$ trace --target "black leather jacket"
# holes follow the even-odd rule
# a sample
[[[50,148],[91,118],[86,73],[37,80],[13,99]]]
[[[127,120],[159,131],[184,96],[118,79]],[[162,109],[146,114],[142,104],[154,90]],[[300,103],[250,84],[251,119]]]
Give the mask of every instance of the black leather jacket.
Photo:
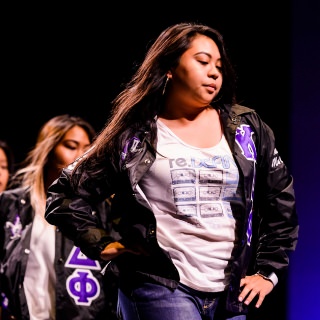
[[[117,286],[113,287],[116,283],[106,278],[101,274],[101,270],[104,266],[101,261],[95,261],[83,256],[78,248],[74,246],[73,242],[62,235],[57,227],[55,239],[55,259],[54,263],[56,272],[56,319],[80,320],[95,319],[116,319],[115,315]],[[26,298],[23,288],[23,284],[30,248],[30,240],[33,223],[34,212],[30,204],[29,194],[23,187],[5,191],[0,196],[0,260],[1,264],[0,273],[0,285],[2,313],[1,320],[12,319],[30,319]],[[108,204],[101,203],[97,206],[102,225],[106,226],[105,220]]]
[[[121,282],[134,284],[140,281],[156,281],[172,288],[176,288],[179,281],[179,275],[169,256],[157,245],[156,220],[151,208],[140,192],[138,184],[140,179],[148,170],[155,160],[155,152],[150,143],[150,130],[157,130],[146,127],[132,134],[132,130],[127,130],[120,141],[119,163],[106,161],[105,171],[93,181],[81,165],[74,173],[82,182],[75,188],[70,182],[72,167],[65,169],[60,177],[49,189],[46,214],[46,219],[51,223],[56,225],[78,245],[84,253],[94,259],[98,258],[101,251],[113,238],[107,231],[97,228],[95,217],[91,215],[91,205],[111,194],[115,194],[112,210],[114,221],[114,227],[123,241],[128,245],[140,244],[148,254],[144,255],[123,254],[112,261],[119,269]],[[246,206],[242,213],[244,222],[241,243],[231,267],[231,281],[226,294],[226,308],[234,312],[246,312],[246,306],[238,301],[240,279],[250,272],[261,272],[266,275],[273,272],[279,277],[288,267],[287,251],[295,250],[298,234],[298,226],[292,178],[276,150],[273,132],[260,118],[254,110],[238,105],[230,106],[226,105],[221,108],[221,119],[226,137],[239,170],[240,180],[243,184],[243,198]]]

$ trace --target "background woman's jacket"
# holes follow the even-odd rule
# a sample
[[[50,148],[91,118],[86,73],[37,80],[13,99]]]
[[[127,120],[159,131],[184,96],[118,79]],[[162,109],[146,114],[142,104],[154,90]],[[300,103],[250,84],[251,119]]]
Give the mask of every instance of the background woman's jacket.
[[[138,186],[139,181],[155,161],[155,147],[150,144],[151,130],[156,130],[156,126],[147,126],[133,133],[131,129],[124,132],[119,142],[119,161],[106,161],[106,169],[94,182],[85,170],[85,164],[80,165],[73,173],[81,183],[77,185],[70,182],[73,165],[64,170],[59,178],[49,189],[46,214],[46,219],[51,223],[59,226],[60,230],[74,240],[84,253],[93,259],[97,259],[104,247],[115,239],[108,232],[97,227],[97,221],[91,214],[91,205],[115,193],[112,205],[113,226],[126,246],[143,249],[148,254],[138,255],[124,253],[112,261],[120,273],[121,284],[130,287],[142,281],[156,281],[172,288],[176,288],[179,281],[179,275],[168,254],[159,247],[157,241],[155,216]],[[243,198],[245,205],[241,242],[231,267],[231,281],[227,293],[227,309],[236,312],[245,312],[247,307],[238,301],[240,279],[250,272],[260,272],[266,275],[274,272],[279,278],[288,267],[287,250],[295,250],[298,234],[298,226],[293,185],[293,181],[275,146],[275,139],[272,131],[260,118],[254,110],[238,105],[231,106],[225,105],[220,111],[223,130],[239,170],[240,180],[243,184]]]
[[[114,315],[116,307],[117,288],[115,279],[103,277],[101,270],[104,266],[98,261],[85,258],[71,240],[63,236],[57,227],[55,244],[56,296],[56,319],[80,320],[89,319],[116,319]],[[0,275],[0,287],[2,307],[2,319],[30,319],[26,298],[23,288],[23,284],[30,247],[30,239],[33,222],[34,212],[30,204],[28,192],[21,187],[3,192],[0,196],[0,260],[1,264]],[[106,226],[105,219],[109,204],[102,202],[97,206],[102,225]],[[67,283],[68,277],[70,281]]]

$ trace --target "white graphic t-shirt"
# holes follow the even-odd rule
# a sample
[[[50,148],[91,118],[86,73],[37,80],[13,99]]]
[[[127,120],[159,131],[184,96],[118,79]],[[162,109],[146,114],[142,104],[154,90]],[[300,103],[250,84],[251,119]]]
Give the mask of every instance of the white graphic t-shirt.
[[[39,214],[35,214],[32,229],[30,247],[30,251],[24,281],[24,291],[25,291],[28,308],[30,315],[30,319],[35,320],[41,320],[46,319],[51,320],[55,319],[55,290],[56,276],[54,268],[55,244],[55,227],[51,225]]]
[[[157,158],[146,176],[139,183],[155,214],[157,222],[157,238],[161,247],[169,253],[179,272],[181,283],[199,291],[214,292],[223,291],[229,282],[229,274],[228,265],[232,258],[232,251],[236,243],[236,219],[240,218],[236,214],[243,205],[239,183],[239,177],[238,170],[224,136],[217,146],[209,148],[199,148],[188,145],[175,135],[168,127],[159,120],[157,121],[158,131]]]

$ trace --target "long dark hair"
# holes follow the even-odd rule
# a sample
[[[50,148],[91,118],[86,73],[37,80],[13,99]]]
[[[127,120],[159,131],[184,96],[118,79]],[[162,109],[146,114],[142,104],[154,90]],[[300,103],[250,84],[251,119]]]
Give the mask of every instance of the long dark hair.
[[[112,105],[111,115],[104,128],[98,136],[95,142],[95,148],[93,148],[90,155],[86,160],[88,169],[96,173],[102,169],[106,154],[110,155],[112,159],[115,159],[119,153],[117,145],[121,133],[126,129],[131,127],[135,129],[140,128],[149,123],[154,121],[155,116],[160,112],[163,102],[163,96],[162,94],[167,72],[178,65],[181,55],[190,48],[192,40],[198,35],[204,35],[212,39],[217,45],[221,54],[222,66],[223,84],[218,96],[214,99],[220,104],[231,103],[235,103],[236,97],[235,91],[236,81],[235,73],[227,53],[223,37],[218,31],[206,25],[195,23],[180,23],[169,27],[162,32],[150,47],[146,54],[145,58],[122,92],[113,100]]]

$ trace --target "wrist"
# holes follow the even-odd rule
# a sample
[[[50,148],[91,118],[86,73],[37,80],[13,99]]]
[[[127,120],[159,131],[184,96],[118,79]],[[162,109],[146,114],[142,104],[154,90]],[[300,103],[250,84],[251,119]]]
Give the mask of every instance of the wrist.
[[[271,281],[273,284],[273,286],[276,286],[277,282],[278,284],[278,279],[277,275],[273,272],[272,272],[268,274],[262,271],[258,271],[256,274],[260,276],[266,280]]]

